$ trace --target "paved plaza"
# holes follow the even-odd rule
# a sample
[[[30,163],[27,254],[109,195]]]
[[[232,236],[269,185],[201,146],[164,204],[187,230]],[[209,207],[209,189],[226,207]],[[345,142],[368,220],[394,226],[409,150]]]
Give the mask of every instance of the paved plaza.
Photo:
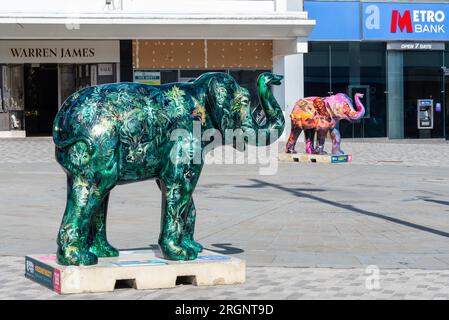
[[[171,299],[209,298],[224,299],[387,299],[391,298],[449,299],[449,144],[444,141],[426,141],[344,140],[342,148],[353,155],[353,164],[278,163],[275,175],[261,175],[258,164],[214,164],[205,166],[194,195],[197,211],[196,237],[207,249],[247,260],[247,281],[244,285],[207,287],[182,286],[172,289],[139,291],[131,289],[121,289],[105,294],[60,296],[24,278],[24,255],[52,253],[56,250],[55,240],[65,203],[65,174],[53,158],[53,144],[50,138],[29,138],[23,139],[0,140],[0,299],[66,298]],[[116,187],[112,192],[108,220],[108,237],[111,243],[121,249],[149,247],[157,242],[160,218],[160,193],[153,180]]]

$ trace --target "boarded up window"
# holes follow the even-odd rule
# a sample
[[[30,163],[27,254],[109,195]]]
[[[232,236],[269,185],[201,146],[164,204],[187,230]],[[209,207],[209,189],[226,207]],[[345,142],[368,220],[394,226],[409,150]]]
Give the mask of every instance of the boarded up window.
[[[242,40],[209,40],[207,45],[208,51],[208,68],[253,69],[272,69],[272,41]]]
[[[204,47],[204,40],[138,40],[133,42],[133,64],[134,68],[170,69],[179,69],[202,68],[204,67],[205,54]]]
[[[133,43],[133,68],[163,69],[251,69],[268,70],[272,69],[272,64],[273,46],[271,40],[135,40]]]

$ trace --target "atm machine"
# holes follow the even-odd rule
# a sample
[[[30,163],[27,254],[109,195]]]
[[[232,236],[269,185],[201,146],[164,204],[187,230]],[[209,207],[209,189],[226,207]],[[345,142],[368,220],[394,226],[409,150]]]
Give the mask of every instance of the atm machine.
[[[431,130],[434,126],[434,104],[432,99],[417,99],[417,124],[419,131],[419,138],[431,138]]]

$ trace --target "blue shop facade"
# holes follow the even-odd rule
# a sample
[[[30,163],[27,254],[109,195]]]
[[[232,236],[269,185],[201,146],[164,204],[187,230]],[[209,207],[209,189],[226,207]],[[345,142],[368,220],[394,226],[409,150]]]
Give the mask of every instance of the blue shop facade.
[[[387,137],[391,139],[423,139],[428,138],[449,139],[449,4],[445,1],[375,2],[371,1],[319,1],[305,0],[305,10],[317,23],[309,37],[309,53],[304,55],[304,96],[325,96],[340,92],[344,92],[353,96],[355,92],[365,93],[366,115],[360,122],[354,124],[342,123],[341,131],[344,137],[364,138],[375,137]]]

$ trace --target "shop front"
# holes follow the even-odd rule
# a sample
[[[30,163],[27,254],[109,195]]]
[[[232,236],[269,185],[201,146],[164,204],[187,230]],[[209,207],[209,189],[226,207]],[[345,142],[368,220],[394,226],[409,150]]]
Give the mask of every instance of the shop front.
[[[445,43],[411,44],[414,49],[404,49],[404,43],[387,43],[388,85],[388,104],[396,107],[388,108],[388,115],[391,120],[388,125],[391,138],[445,138],[445,102],[447,98],[444,88],[445,78],[443,68],[445,64]],[[422,50],[416,49],[417,45],[425,45],[426,49]]]
[[[304,57],[305,95],[326,95],[338,92],[345,92],[352,96],[356,92],[364,92],[367,109],[365,117],[357,124],[342,123],[341,133],[345,137],[387,137],[391,139],[412,138],[449,138],[447,115],[449,98],[447,65],[449,67],[449,31],[447,25],[449,18],[449,6],[438,3],[412,3],[341,1],[305,1],[305,8],[318,23],[309,38],[309,53]]]
[[[48,134],[50,120],[66,96],[80,87],[108,81],[138,81],[156,84],[177,81],[188,81],[207,71],[222,71],[230,73],[243,85],[252,91],[255,80],[261,72],[269,70],[284,76],[284,82],[273,90],[287,118],[298,97],[303,95],[303,53],[307,53],[307,37],[315,23],[304,10],[303,0],[175,0],[153,1],[151,6],[144,0],[105,1],[101,0],[74,2],[68,5],[64,1],[42,0],[35,6],[24,5],[25,0],[17,0],[6,4],[0,8],[0,54],[2,99],[0,117],[0,135],[35,134]],[[66,47],[74,50],[74,54],[67,54]],[[95,55],[91,54],[90,48],[95,48]],[[109,76],[99,75],[104,70]],[[45,9],[51,7],[52,13]]]
[[[6,40],[0,42],[0,137],[17,137],[51,135],[52,124],[59,107],[66,98],[74,92],[87,86],[118,81],[120,77],[119,72],[120,53],[119,41],[90,41],[68,40],[64,41],[54,40]]]

